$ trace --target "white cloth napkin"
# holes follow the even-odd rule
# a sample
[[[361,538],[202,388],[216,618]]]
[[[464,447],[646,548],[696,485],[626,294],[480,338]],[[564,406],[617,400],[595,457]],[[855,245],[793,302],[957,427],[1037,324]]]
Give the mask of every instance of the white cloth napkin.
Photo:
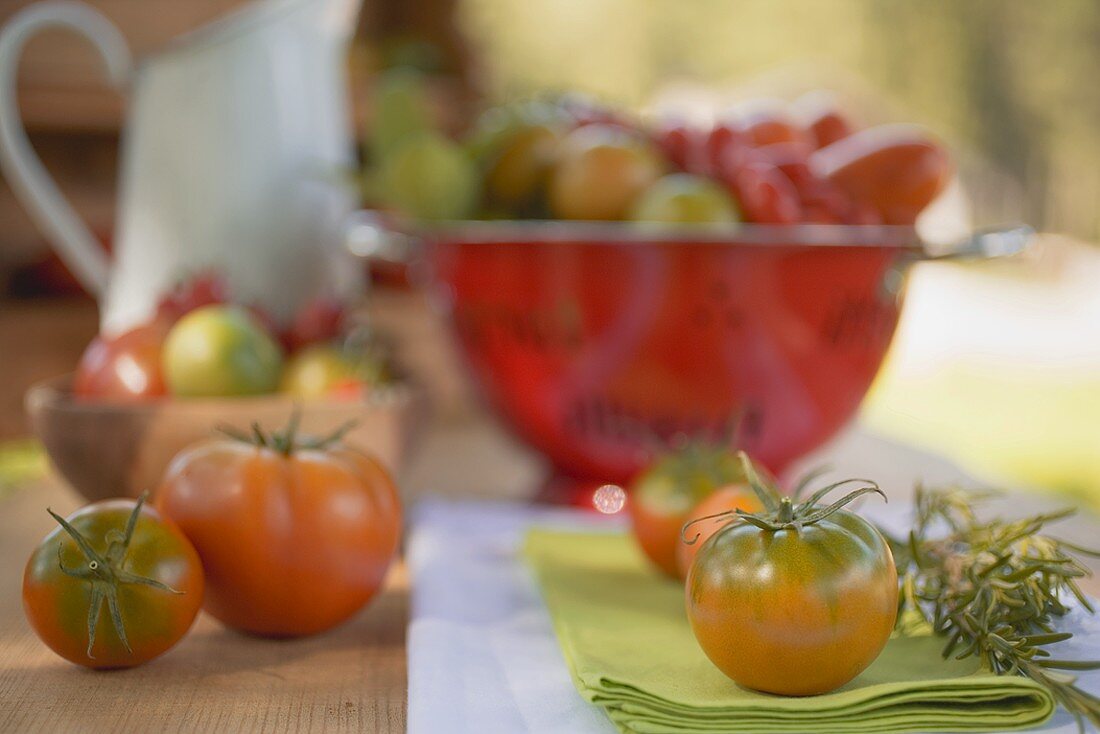
[[[483,502],[463,502],[429,499],[416,506],[408,555],[412,584],[412,620],[408,636],[409,676],[408,731],[412,734],[481,734],[529,732],[533,734],[612,734],[616,729],[599,708],[586,702],[576,691],[559,648],[552,625],[530,573],[518,554],[524,531],[532,525],[582,529],[617,529],[623,521],[580,511]],[[1065,621],[1076,637],[1061,649],[1059,657],[1094,658],[1100,654],[1100,618],[1076,612]],[[1038,732],[1072,734],[1077,729],[1069,715],[1061,711]],[[1089,690],[1100,691],[1100,671],[1081,674]],[[904,508],[894,505],[888,520],[904,517]]]
[[[468,503],[428,500],[416,506],[407,556],[412,582],[412,617],[408,637],[408,731],[413,734],[486,734],[494,732],[613,733],[615,728],[600,709],[582,699],[574,686],[559,649],[549,616],[526,566],[516,557],[525,529],[533,523],[563,527],[615,527],[616,521],[589,513],[496,503]]]

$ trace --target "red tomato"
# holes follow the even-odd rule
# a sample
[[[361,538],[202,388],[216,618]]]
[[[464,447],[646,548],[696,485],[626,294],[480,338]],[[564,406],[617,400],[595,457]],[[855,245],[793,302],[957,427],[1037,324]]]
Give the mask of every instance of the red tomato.
[[[732,166],[740,165],[746,150],[751,146],[744,133],[735,125],[731,123],[719,123],[714,126],[706,136],[703,142],[703,160],[699,163],[708,171],[716,174],[725,168]]]
[[[822,90],[818,90],[804,95],[797,100],[793,104],[800,120],[808,131],[816,148],[822,148],[850,135],[855,130],[850,121],[839,111],[832,95]]]
[[[810,131],[818,148],[824,147],[844,138],[852,133],[853,129],[846,119],[836,112],[826,112],[811,122],[809,126]]]
[[[346,306],[339,300],[332,298],[320,297],[309,302],[300,310],[283,336],[284,345],[289,352],[294,352],[310,344],[333,341],[343,335],[347,327],[348,315]]]
[[[730,518],[709,520],[701,519],[724,512],[740,510],[748,512],[757,512],[763,509],[755,493],[748,484],[738,483],[722,487],[703,500],[689,513],[682,529],[676,551],[676,560],[680,578],[686,578],[697,553],[707,540],[721,529],[729,522]],[[685,536],[692,541],[690,544],[684,541]]]
[[[194,548],[178,528],[155,510],[143,504],[144,498],[136,502],[129,500],[107,500],[87,506],[65,519],[50,512],[60,525],[43,540],[28,561],[23,580],[23,600],[26,617],[37,635],[57,654],[74,663],[96,669],[132,667],[159,656],[179,641],[192,625],[203,599],[203,571]]]
[[[698,154],[700,133],[688,125],[677,123],[665,123],[660,126],[655,135],[655,142],[674,167],[682,171],[695,171],[698,165],[696,161]]]
[[[736,173],[731,184],[732,189],[747,220],[756,223],[779,224],[788,224],[800,221],[802,214],[798,193],[791,181],[776,167],[769,163],[754,161],[741,167]]]
[[[184,450],[172,461],[157,495],[157,504],[194,543],[207,574],[206,610],[226,625],[253,634],[276,637],[298,636],[322,632],[348,619],[372,599],[380,587],[398,546],[402,514],[395,486],[386,471],[371,457],[338,441],[340,432],[325,440],[297,436],[293,426],[283,433],[246,435],[201,443]]]
[[[124,401],[138,401],[165,395],[167,391],[161,367],[162,348],[169,327],[161,319],[146,325],[138,327],[113,338],[96,337],[85,350],[78,365],[73,385],[74,396],[81,399],[108,399]]]
[[[209,271],[200,273],[189,279],[180,282],[170,291],[162,297],[157,307],[157,317],[171,323],[192,311],[205,305],[223,304],[229,302],[228,287],[223,278],[216,273]]]
[[[819,223],[857,223],[852,221],[853,203],[847,195],[832,183],[811,173],[812,179],[800,190],[804,212],[804,221]]]
[[[818,180],[811,170],[808,163],[812,148],[803,142],[786,142],[763,146],[757,149],[765,158],[778,168],[791,182],[800,194],[813,187]]]
[[[944,148],[916,126],[895,124],[879,126],[860,131],[815,152],[810,160],[812,168],[848,194],[853,200],[871,205],[886,224],[912,225],[920,213],[946,186],[953,172],[953,166]]]

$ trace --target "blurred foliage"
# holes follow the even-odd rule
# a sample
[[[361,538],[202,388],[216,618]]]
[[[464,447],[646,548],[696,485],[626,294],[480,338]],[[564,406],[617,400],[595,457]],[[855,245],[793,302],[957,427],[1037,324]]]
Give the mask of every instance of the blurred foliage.
[[[1067,370],[1065,374],[1047,370],[1040,373],[1006,364],[976,364],[974,359],[962,362],[918,380],[903,377],[887,362],[863,406],[861,417],[867,427],[948,456],[983,477],[1052,490],[1100,514],[1100,432],[1096,426],[1100,410],[1100,378]]]
[[[490,95],[499,99],[546,89],[577,88],[626,104],[642,105],[667,83],[685,79],[721,86],[736,84],[768,70],[793,65],[816,71],[833,70],[838,78],[858,78],[906,116],[924,122],[1017,181],[1023,194],[1018,216],[1039,227],[1096,239],[1100,234],[1100,87],[1092,81],[1100,64],[1100,1],[1066,0],[1042,3],[1031,0],[740,0],[466,0],[460,6],[462,24],[482,68]]]

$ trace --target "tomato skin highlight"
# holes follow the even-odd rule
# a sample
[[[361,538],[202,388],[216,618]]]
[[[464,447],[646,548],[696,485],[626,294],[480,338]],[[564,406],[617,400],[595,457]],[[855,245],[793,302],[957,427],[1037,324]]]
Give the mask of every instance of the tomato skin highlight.
[[[78,364],[73,384],[73,394],[79,399],[109,399],[124,402],[139,402],[166,395],[167,389],[161,366],[163,344],[169,328],[165,321],[157,320],[148,324],[137,327],[113,338],[95,337],[85,350]]]
[[[157,497],[158,507],[175,520],[195,545],[207,573],[206,611],[229,627],[260,636],[291,637],[318,633],[344,622],[366,605],[380,588],[398,546],[402,514],[395,486],[385,470],[372,457],[349,448],[299,449],[289,455],[231,440],[202,443],[182,452],[170,466]]]
[[[160,582],[181,593],[177,594],[139,584],[124,584],[119,587],[119,607],[131,650],[127,651],[112,625],[108,609],[104,603],[96,628],[96,637],[91,658],[87,655],[88,613],[92,599],[91,582],[66,575],[59,567],[58,545],[64,565],[71,570],[86,567],[88,562],[72,538],[58,526],[41,542],[28,561],[23,578],[22,594],[25,616],[38,637],[57,654],[73,663],[95,669],[128,668],[148,661],[171,649],[189,630],[201,607],[204,591],[204,576],[197,552],[181,531],[155,509],[145,505],[140,513],[124,567],[128,571]],[[68,522],[85,536],[94,550],[105,554],[108,544],[104,538],[111,529],[123,532],[135,503],[129,500],[108,500],[89,505],[69,516]]]
[[[704,653],[721,671],[742,687],[774,694],[795,696],[814,695],[834,690],[856,677],[881,653],[894,627],[898,601],[897,574],[890,549],[878,531],[859,516],[840,510],[817,523],[797,529],[763,530],[744,521],[724,528],[709,539],[699,551],[685,585],[686,607],[691,627]]]

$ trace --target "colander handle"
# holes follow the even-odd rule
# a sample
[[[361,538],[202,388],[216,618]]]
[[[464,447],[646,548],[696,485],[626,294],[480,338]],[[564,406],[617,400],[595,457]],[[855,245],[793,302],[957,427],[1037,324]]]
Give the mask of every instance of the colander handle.
[[[1036,232],[1028,225],[1013,225],[1005,227],[998,227],[976,231],[966,238],[944,247],[929,248],[919,259],[926,261],[984,259],[1009,256],[1021,253],[1026,249],[1030,240]]]

